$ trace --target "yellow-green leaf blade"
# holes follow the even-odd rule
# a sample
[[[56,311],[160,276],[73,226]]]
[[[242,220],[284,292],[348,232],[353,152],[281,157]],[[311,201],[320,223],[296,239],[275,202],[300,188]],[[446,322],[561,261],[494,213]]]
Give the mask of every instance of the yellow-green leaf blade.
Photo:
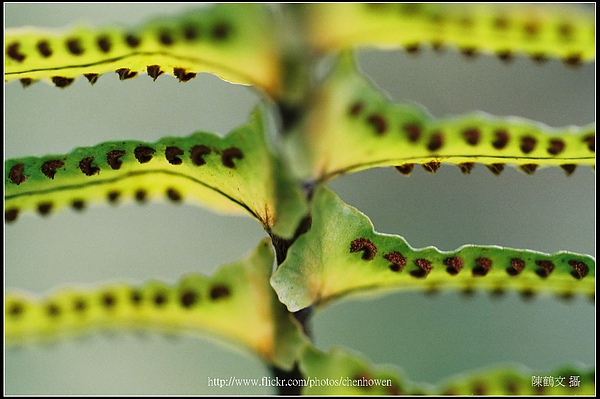
[[[547,371],[534,371],[521,367],[514,366],[510,367],[502,367],[492,368],[486,371],[480,371],[468,373],[453,378],[444,383],[440,384],[436,387],[436,393],[443,395],[549,395],[567,396],[578,395],[593,395],[595,391],[594,369],[585,369],[578,367],[564,367],[560,369]]]
[[[100,74],[117,71],[121,80],[131,78],[140,73],[147,73],[155,79],[162,74],[172,74],[186,82],[198,73],[212,73],[230,82],[257,86],[272,95],[278,95],[280,90],[278,49],[272,32],[273,16],[268,6],[253,4],[221,4],[187,12],[179,16],[164,18],[156,18],[136,27],[102,27],[98,28],[80,27],[62,31],[46,31],[32,28],[10,29],[5,32],[5,81],[20,79],[26,84],[40,79],[50,80],[59,87],[66,87],[77,77],[85,75],[93,84]]]
[[[95,331],[112,330],[150,331],[209,335],[246,348],[254,352],[270,363],[286,368],[292,366],[306,342],[297,323],[293,321],[283,305],[279,303],[269,284],[269,279],[274,259],[268,239],[264,239],[255,250],[242,260],[222,267],[211,277],[200,275],[186,275],[175,285],[154,281],[141,285],[116,283],[94,288],[76,288],[62,289],[40,299],[28,294],[9,292],[5,298],[5,341],[8,346],[16,346],[39,342],[49,342]]]
[[[373,46],[417,50],[421,45],[430,46],[438,50],[447,46],[457,48],[468,54],[481,53],[495,54],[504,59],[510,59],[516,55],[524,54],[541,61],[550,58],[562,59],[568,64],[574,65],[595,59],[595,25],[593,9],[576,5],[506,4],[447,4],[443,3],[356,4],[319,4],[306,7],[308,30],[314,45],[323,51],[327,51],[362,46]]]
[[[393,369],[380,367],[376,370],[364,359],[339,348],[334,348],[326,354],[312,347],[307,347],[304,352],[300,363],[300,367],[306,377],[307,385],[302,390],[302,395],[395,395],[410,394],[405,383]]]
[[[482,371],[471,372],[455,376],[435,386],[416,383],[403,379],[393,368],[373,365],[365,359],[344,349],[335,348],[325,353],[309,346],[304,352],[300,365],[307,378],[308,385],[302,389],[302,394],[307,395],[457,395],[465,396],[472,395],[557,395],[565,396],[576,395],[592,395],[595,391],[594,370],[588,370],[577,367],[566,367],[558,370],[535,372],[519,365],[501,366]]]
[[[435,171],[441,163],[457,164],[467,173],[477,163],[486,165],[495,173],[500,173],[505,164],[517,166],[527,173],[533,173],[539,166],[562,166],[569,174],[579,165],[595,165],[595,123],[582,127],[551,128],[541,123],[516,117],[494,117],[481,112],[446,118],[435,118],[420,106],[394,103],[357,71],[351,53],[344,53],[323,87],[315,97],[314,104],[302,126],[291,134],[286,143],[294,171],[304,179],[327,180],[342,174],[380,166],[398,166],[409,172],[416,163]]]
[[[549,292],[567,296],[576,294],[595,295],[595,259],[590,256],[576,254],[564,251],[552,254],[493,246],[466,245],[454,251],[441,251],[433,247],[414,249],[400,236],[377,233],[366,216],[343,202],[332,192],[324,188],[316,192],[313,202],[313,218],[311,230],[299,238],[289,250],[286,259],[270,279],[281,300],[292,312],[313,305],[319,306],[354,293],[378,293],[385,290],[396,291],[449,289],[463,291],[482,289],[492,292],[517,291],[526,294]]]
[[[5,165],[5,219],[12,222],[20,213],[35,211],[47,215],[70,206],[78,210],[90,204],[105,203],[117,204],[130,201],[167,200],[177,203],[184,202],[206,206],[213,210],[236,214],[249,214],[255,217],[267,231],[286,237],[291,236],[297,224],[304,215],[306,206],[301,192],[269,147],[265,135],[264,114],[257,110],[249,123],[236,129],[223,138],[211,133],[199,132],[185,138],[167,137],[155,143],[145,143],[137,141],[117,141],[100,144],[94,147],[79,148],[66,155],[53,155],[6,160]]]

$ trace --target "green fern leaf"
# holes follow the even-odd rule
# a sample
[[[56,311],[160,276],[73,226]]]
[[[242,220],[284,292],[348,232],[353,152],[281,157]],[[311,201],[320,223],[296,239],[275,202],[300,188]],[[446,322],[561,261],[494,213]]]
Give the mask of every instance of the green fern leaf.
[[[184,201],[205,205],[218,211],[249,214],[255,217],[267,231],[289,238],[305,212],[306,206],[299,188],[287,175],[282,164],[270,150],[265,138],[264,116],[259,109],[254,114],[251,122],[233,131],[224,138],[209,133],[199,132],[185,138],[167,137],[156,143],[144,143],[136,141],[123,141],[103,143],[94,147],[79,148],[66,155],[53,155],[7,160],[5,164],[5,219],[13,222],[21,212],[37,210],[43,216],[69,206],[79,210],[88,204],[108,201],[113,204],[134,199],[138,201],[169,199],[177,203]]]
[[[582,127],[551,128],[540,123],[514,117],[496,118],[480,112],[451,118],[434,118],[422,108],[411,104],[394,104],[355,69],[352,53],[343,54],[329,79],[315,98],[314,106],[303,123],[288,139],[286,144],[295,172],[304,178],[324,181],[343,174],[380,166],[394,166],[404,174],[410,173],[415,164],[420,164],[428,171],[435,172],[441,163],[456,164],[467,174],[476,163],[484,164],[494,173],[499,174],[508,163],[531,175],[539,166],[561,166],[569,174],[579,165],[595,165],[595,123]]]
[[[340,348],[334,348],[328,353],[324,353],[313,347],[307,347],[302,356],[300,367],[306,377],[307,384],[302,390],[302,395],[395,395],[410,394],[405,381],[399,377],[395,369],[380,367],[376,370],[363,358]]]
[[[420,4],[416,3],[388,4],[323,4],[306,6],[308,31],[314,45],[323,52],[345,48],[364,46],[375,46],[387,48],[404,48],[411,52],[418,51],[421,46],[431,46],[438,51],[448,46],[460,49],[465,55],[472,56],[478,53],[495,54],[504,60],[511,60],[515,55],[526,54],[538,62],[553,58],[561,59],[570,66],[595,59],[595,27],[593,10],[575,6],[538,5],[456,4]]]
[[[189,275],[182,278],[174,287],[154,280],[138,287],[122,283],[109,284],[99,288],[76,288],[60,290],[40,299],[21,293],[8,293],[5,298],[5,340],[7,345],[15,346],[37,342],[49,342],[95,331],[110,330],[156,331],[170,333],[206,333],[249,348],[268,362],[287,369],[291,368],[305,342],[298,326],[278,301],[268,282],[274,259],[268,239],[264,239],[254,251],[241,261],[222,267],[210,278],[200,275]]]
[[[473,372],[454,377],[436,387],[436,393],[443,395],[556,395],[560,396],[591,395],[595,394],[595,385],[594,370],[573,366],[550,371],[533,371],[517,365],[493,368],[486,371]]]
[[[301,367],[307,377],[307,384],[303,389],[302,394],[307,395],[475,395],[561,395],[565,396],[576,395],[590,395],[595,392],[594,371],[571,367],[565,368],[548,373],[537,373],[520,366],[514,365],[469,373],[454,377],[447,382],[434,386],[411,382],[399,376],[398,372],[389,367],[373,366],[365,359],[340,348],[333,348],[327,354],[309,346],[305,351],[301,363]]]
[[[315,195],[313,202],[313,218],[311,230],[299,238],[290,249],[286,259],[272,277],[271,282],[282,302],[287,305],[290,311],[297,311],[312,305],[321,305],[357,291],[369,293],[385,290],[434,290],[445,288],[468,291],[478,288],[494,291],[516,290],[524,293],[553,292],[562,295],[584,294],[593,296],[595,291],[595,261],[593,257],[563,251],[552,254],[490,246],[466,245],[454,251],[445,252],[432,247],[413,249],[399,236],[376,233],[369,219],[357,210],[345,204],[330,190],[322,188]]]
[[[268,6],[252,4],[242,5],[221,4],[207,8],[191,11],[177,17],[157,18],[137,27],[128,28],[122,27],[91,28],[81,27],[56,32],[29,28],[6,30],[5,35],[5,81],[20,79],[24,86],[41,79],[51,81],[58,87],[67,87],[78,77],[84,75],[93,85],[99,76],[107,72],[116,72],[121,80],[132,78],[141,73],[147,73],[154,79],[163,74],[170,74],[185,82],[195,77],[197,73],[211,73],[233,83],[255,86],[274,96],[280,93],[278,48],[276,41],[270,30],[273,25],[273,16]]]

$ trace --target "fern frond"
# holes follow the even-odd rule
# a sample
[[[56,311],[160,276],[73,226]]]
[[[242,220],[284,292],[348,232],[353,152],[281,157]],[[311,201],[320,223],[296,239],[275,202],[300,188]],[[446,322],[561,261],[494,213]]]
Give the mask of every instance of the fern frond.
[[[504,60],[510,60],[517,55],[524,54],[539,62],[549,59],[561,59],[568,65],[575,65],[595,59],[595,24],[593,10],[574,5],[526,4],[521,5],[509,4],[451,4],[439,3],[423,4],[419,3],[385,4],[332,4],[305,5],[309,35],[315,46],[324,52],[363,46],[373,46],[389,48],[404,48],[410,52],[418,51],[423,46],[430,46],[437,51],[449,46],[471,56],[481,53],[494,54]]]
[[[330,190],[321,187],[315,194],[313,201],[313,218],[311,230],[299,238],[290,249],[286,259],[270,280],[281,301],[287,305],[290,311],[297,311],[312,305],[319,306],[356,292],[371,293],[387,290],[401,291],[450,289],[468,291],[479,288],[492,292],[515,291],[530,294],[541,292],[551,292],[561,295],[585,294],[593,296],[595,291],[595,261],[592,257],[563,251],[552,254],[493,246],[466,245],[454,251],[441,251],[434,247],[414,249],[400,236],[376,233],[369,219],[362,213],[346,204]]]
[[[84,76],[93,84],[103,73],[116,72],[121,80],[129,79],[146,72],[153,80],[164,74],[171,74],[183,82],[190,80],[198,73],[211,73],[233,83],[257,86],[274,97],[280,94],[278,47],[276,39],[271,33],[273,15],[268,6],[255,4],[219,4],[173,17],[157,18],[137,27],[79,27],[61,31],[53,31],[29,28],[5,30],[5,81],[20,79],[25,86],[40,79],[50,81],[59,87],[68,87],[78,76]]]
[[[5,297],[5,341],[8,346],[17,346],[34,342],[50,342],[96,331],[111,330],[153,331],[177,334],[184,332],[196,334],[205,334],[241,345],[255,352],[267,362],[285,368],[291,368],[305,342],[298,326],[277,300],[268,282],[274,259],[268,239],[264,239],[253,252],[241,261],[222,267],[211,278],[200,275],[187,275],[174,286],[155,281],[139,286],[121,283],[115,283],[96,288],[73,288],[60,290],[40,299],[21,293],[8,293]]]
[[[338,64],[320,92],[315,95],[314,104],[302,126],[289,137],[286,145],[296,173],[303,178],[325,181],[340,175],[380,166],[395,166],[401,173],[409,174],[414,165],[421,165],[430,172],[435,172],[441,163],[456,164],[467,174],[476,163],[486,165],[493,173],[499,174],[508,163],[531,175],[540,166],[560,166],[570,175],[578,165],[595,165],[595,123],[582,127],[551,128],[541,123],[514,117],[494,117],[481,112],[448,118],[436,118],[417,105],[394,103],[357,71],[351,53],[347,52],[341,56]]]
[[[187,202],[203,205],[221,212],[250,214],[258,220],[266,230],[284,237],[290,237],[305,212],[306,206],[300,190],[287,174],[282,164],[270,150],[265,136],[264,115],[258,109],[248,124],[236,129],[224,138],[208,133],[200,132],[184,138],[167,137],[155,143],[132,141],[107,142],[93,147],[78,148],[66,155],[53,155],[6,160],[5,165],[5,220],[14,221],[21,212],[34,211],[46,215],[70,206],[79,211],[89,204],[107,202],[114,204],[135,200],[139,202],[168,199],[176,203]]]
[[[393,368],[371,365],[366,359],[340,348],[335,348],[326,353],[310,347],[305,350],[301,364],[309,384],[301,391],[305,395],[454,395],[559,395],[563,396],[578,395],[594,395],[595,389],[594,370],[585,369],[578,367],[566,367],[558,370],[535,372],[524,367],[514,365],[497,367],[482,371],[476,371],[452,377],[448,382],[443,382],[434,386],[409,381],[401,376]]]

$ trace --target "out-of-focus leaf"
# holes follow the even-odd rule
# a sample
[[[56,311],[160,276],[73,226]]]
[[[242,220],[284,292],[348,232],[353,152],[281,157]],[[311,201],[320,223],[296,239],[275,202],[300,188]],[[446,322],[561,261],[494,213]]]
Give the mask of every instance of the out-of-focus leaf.
[[[107,72],[116,72],[121,80],[132,78],[141,73],[147,73],[154,79],[163,74],[172,74],[181,81],[188,81],[200,73],[211,73],[233,83],[256,86],[273,96],[280,95],[280,63],[278,52],[277,36],[273,35],[274,17],[269,5],[253,4],[220,4],[190,11],[178,16],[157,18],[137,27],[79,27],[61,31],[42,30],[38,28],[8,29],[5,33],[5,81],[20,79],[24,86],[41,79],[51,81],[59,87],[66,87],[83,74],[93,85],[99,76]]]
[[[91,332],[108,330],[153,331],[173,334],[188,333],[219,338],[251,350],[270,363],[286,369],[291,368],[306,342],[299,326],[278,300],[269,284],[274,258],[268,239],[264,239],[252,253],[242,260],[222,267],[211,277],[196,275],[185,276],[175,285],[154,281],[139,286],[122,283],[116,283],[94,288],[71,288],[59,290],[40,299],[24,293],[10,292],[5,296],[5,343],[10,347],[37,342],[49,342]]]
[[[307,347],[304,352],[300,363],[300,367],[306,380],[307,384],[302,390],[302,395],[396,395],[409,394],[415,391],[415,387],[407,387],[405,381],[399,377],[397,371],[389,367],[387,368],[380,367],[376,369],[364,359],[345,350],[334,348],[328,353],[324,353],[313,347]]]
[[[301,126],[287,138],[286,147],[295,173],[305,179],[327,180],[343,174],[381,166],[396,166],[401,173],[409,174],[415,163],[434,173],[442,163],[456,164],[467,174],[477,163],[484,164],[495,174],[501,173],[505,164],[517,166],[530,175],[540,166],[561,166],[570,175],[578,165],[595,165],[595,123],[582,127],[551,128],[540,123],[516,117],[494,117],[480,112],[449,118],[434,118],[421,107],[411,104],[394,104],[355,69],[352,53],[343,54],[322,88],[315,96],[313,104]]]
[[[366,359],[336,347],[325,354],[314,348],[308,346],[299,365],[307,377],[307,384],[301,392],[305,395],[461,395],[558,395],[562,396],[581,395],[593,395],[595,391],[594,370],[584,369],[577,367],[567,367],[551,372],[536,373],[521,366],[515,365],[497,367],[482,371],[471,372],[452,377],[448,381],[435,386],[414,383],[400,377],[396,371],[391,368],[372,366]]]
[[[525,54],[538,61],[554,58],[561,59],[570,66],[595,59],[595,24],[593,8],[579,5],[531,4],[473,4],[421,3],[382,4],[364,3],[341,4],[327,3],[305,6],[311,42],[322,51],[327,51],[360,46],[373,46],[391,48],[405,48],[411,52],[418,51],[421,46],[430,46],[439,51],[446,47],[457,48],[467,55],[482,53],[495,54],[504,60],[510,60],[516,55]]]

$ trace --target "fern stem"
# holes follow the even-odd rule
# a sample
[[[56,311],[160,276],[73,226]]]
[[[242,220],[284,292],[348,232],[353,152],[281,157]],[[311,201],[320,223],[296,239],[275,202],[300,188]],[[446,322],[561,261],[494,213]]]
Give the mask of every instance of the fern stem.
[[[276,103],[276,111],[279,117],[279,133],[281,137],[288,135],[303,117],[314,85],[313,78],[315,59],[308,49],[307,43],[303,41],[298,42],[297,38],[306,36],[299,34],[306,28],[302,25],[298,7],[291,5],[282,5],[280,9],[285,22],[283,43],[282,54],[284,54],[284,62],[283,95]],[[275,250],[277,265],[281,265],[286,257],[288,250],[298,237],[305,233],[310,229],[312,222],[312,217],[309,213],[298,225],[293,238],[285,239],[271,233],[272,244]],[[299,381],[304,378],[297,362],[292,369],[288,371],[277,367],[272,367],[271,371],[274,377],[284,381],[292,379]],[[308,338],[312,341],[312,332],[310,326],[310,322],[313,312],[313,307],[308,307],[293,314]],[[283,384],[278,385],[278,395],[301,395],[301,384]],[[304,192],[309,202],[312,196],[313,187],[306,186]]]
[[[304,218],[299,225],[293,237],[289,239],[284,239],[271,233],[271,241],[275,251],[276,256],[277,266],[281,265],[285,259],[289,248],[296,240],[299,236],[305,233],[309,230],[312,223],[312,217],[309,215]],[[271,374],[277,379],[284,382],[278,385],[277,389],[279,395],[301,395],[301,386],[292,383],[287,387],[285,381],[292,379],[299,380],[304,378],[299,368],[297,362],[291,370],[287,370],[274,366],[271,367]],[[312,306],[293,313],[294,318],[297,320],[306,336],[312,340],[312,331],[310,327],[310,322],[313,312]]]

